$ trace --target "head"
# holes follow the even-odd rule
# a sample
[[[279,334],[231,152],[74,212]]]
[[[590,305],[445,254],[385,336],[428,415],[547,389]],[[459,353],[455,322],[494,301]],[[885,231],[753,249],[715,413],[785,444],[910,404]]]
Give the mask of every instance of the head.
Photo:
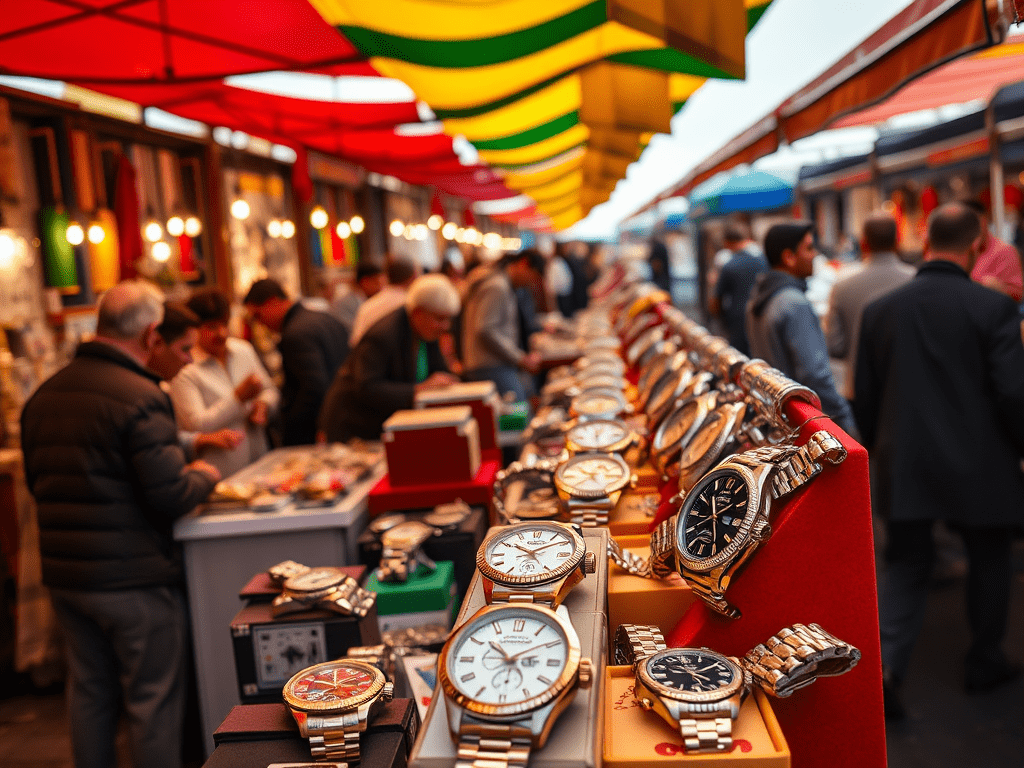
[[[254,282],[242,303],[250,315],[274,332],[279,332],[283,326],[285,316],[294,304],[288,297],[281,285],[275,279],[265,278]]]
[[[800,278],[809,277],[813,272],[813,260],[817,253],[813,238],[813,224],[806,221],[793,221],[774,225],[768,231],[765,237],[764,246],[765,255],[770,265],[774,268]]]
[[[414,280],[420,276],[422,270],[418,262],[406,256],[390,256],[387,261],[386,271],[387,275],[387,282],[392,285],[408,288]]]
[[[898,244],[898,227],[895,218],[889,213],[882,211],[876,211],[869,215],[865,220],[862,227],[861,248],[866,253],[872,253],[895,252]]]
[[[98,305],[97,338],[118,347],[144,365],[148,362],[149,354],[156,342],[157,334],[156,328],[163,320],[164,306],[162,294],[156,287],[139,280],[129,280],[119,284],[105,292]]]
[[[457,290],[449,279],[443,275],[432,273],[417,278],[410,286],[406,298],[406,308],[414,333],[421,339],[428,342],[435,342],[450,329],[452,319],[459,311],[461,307],[460,297]]]
[[[387,277],[384,271],[380,265],[374,262],[366,261],[360,261],[356,269],[355,282],[358,287],[367,297],[371,297],[380,291],[387,283]]]
[[[981,221],[982,235],[982,251],[988,246],[989,234],[988,226],[989,224],[988,212],[984,204],[978,199],[963,200],[963,204],[977,215]]]
[[[983,248],[983,231],[982,220],[972,208],[962,203],[947,203],[935,209],[929,216],[927,229],[928,247],[925,260],[941,260],[950,261],[959,265],[970,272]]]
[[[723,242],[725,247],[734,251],[739,250],[745,242],[749,239],[746,231],[741,224],[733,222],[726,224],[723,233]]]
[[[218,288],[210,287],[196,290],[185,304],[200,320],[198,331],[198,345],[205,353],[224,361],[227,352],[228,324],[230,316],[230,303],[226,295]]]
[[[535,249],[526,249],[517,253],[502,258],[502,265],[506,271],[514,287],[519,287],[542,284],[546,263],[543,256]]]
[[[157,339],[150,353],[147,366],[166,380],[170,380],[186,365],[192,361],[191,349],[198,342],[200,318],[185,305],[177,302],[165,302],[163,320],[157,327]]]

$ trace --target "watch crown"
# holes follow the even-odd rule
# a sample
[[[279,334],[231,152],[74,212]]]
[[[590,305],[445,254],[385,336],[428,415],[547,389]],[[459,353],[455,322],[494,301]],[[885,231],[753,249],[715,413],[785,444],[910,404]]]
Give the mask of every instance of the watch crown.
[[[392,701],[394,697],[394,682],[386,682],[383,688],[380,696],[380,700],[385,703]]]
[[[653,708],[654,704],[652,700],[647,698],[642,698],[638,700],[638,702],[643,710],[649,711]]]
[[[592,551],[586,553],[583,562],[585,574],[592,574],[596,572],[597,566],[596,553]]]
[[[578,679],[580,689],[587,689],[591,686],[593,679],[593,666],[590,658],[584,658],[580,660],[578,671]]]

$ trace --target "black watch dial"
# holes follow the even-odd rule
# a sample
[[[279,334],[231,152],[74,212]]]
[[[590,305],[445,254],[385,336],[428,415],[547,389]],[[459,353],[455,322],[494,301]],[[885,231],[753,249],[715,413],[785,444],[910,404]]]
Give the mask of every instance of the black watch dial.
[[[710,557],[721,551],[733,541],[746,515],[750,498],[748,486],[740,474],[730,469],[724,469],[707,475],[691,491],[681,512],[680,548],[692,558],[701,559]]]
[[[654,681],[668,688],[683,692],[704,693],[726,688],[736,680],[735,667],[720,655],[703,649],[684,648],[675,649],[659,654],[647,662],[647,672]]]

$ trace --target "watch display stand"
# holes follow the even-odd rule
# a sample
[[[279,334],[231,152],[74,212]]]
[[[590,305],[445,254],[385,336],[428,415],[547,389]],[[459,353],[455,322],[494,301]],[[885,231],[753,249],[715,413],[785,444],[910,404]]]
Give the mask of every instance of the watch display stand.
[[[366,589],[377,593],[376,610],[381,632],[391,631],[432,624],[441,625],[450,628],[457,603],[453,564],[449,561],[436,562],[436,569],[432,572],[422,565],[404,582],[380,582],[374,572],[368,579]]]
[[[460,405],[425,409],[397,411],[384,422],[381,438],[385,448],[390,481],[395,486],[405,487],[412,485],[469,481],[475,477],[481,462],[479,426],[469,406]]]
[[[733,749],[727,753],[703,754],[686,754],[678,727],[674,728],[656,713],[644,711],[634,697],[634,671],[631,665],[605,667],[605,693],[603,713],[605,735],[603,761],[604,768],[646,768],[650,766],[672,766],[683,765],[704,768],[790,768],[790,752],[767,695],[757,689],[744,700],[733,726]]]
[[[544,747],[530,751],[530,768],[597,768],[601,765],[600,746],[602,742],[601,705],[603,698],[604,663],[607,651],[607,634],[604,601],[607,585],[606,557],[599,557],[597,571],[575,586],[558,611],[563,614],[567,613],[579,637],[583,656],[591,658],[594,666],[593,682],[589,688],[578,690],[571,704],[558,718]],[[410,758],[411,768],[452,768],[458,754],[449,729],[447,711],[443,693],[435,686],[434,694]],[[482,581],[477,573],[465,599],[456,623],[461,624],[485,604]],[[588,551],[605,552],[607,545],[607,532],[602,529],[583,529]]]
[[[654,519],[653,514],[660,505],[660,498],[655,489],[642,489],[638,488],[624,493],[615,508],[610,512],[608,526],[610,532],[613,537],[628,535],[640,535],[649,533],[651,524]]]
[[[301,737],[294,719],[284,703],[273,703],[235,706],[212,736],[216,747],[203,768],[261,768],[278,763],[313,764],[308,740]],[[367,731],[361,734],[361,755],[360,768],[405,768],[411,746],[418,732],[419,720],[416,708],[411,699],[395,699],[384,706],[368,725]]]
[[[489,450],[498,448],[497,434],[499,413],[501,409],[501,398],[493,381],[481,381],[477,382],[464,382],[436,389],[426,390],[415,395],[414,408],[437,407],[459,405],[465,405],[470,407],[479,427],[479,440],[481,450]]]
[[[820,624],[824,629],[859,648],[863,655],[857,667],[840,678],[824,678],[787,698],[772,703],[796,764],[802,768],[882,768],[886,763],[874,554],[868,478],[868,453],[811,405],[795,399],[786,403],[786,414],[791,424],[803,424],[798,443],[804,443],[812,432],[825,428],[840,440],[849,453],[840,466],[830,466],[804,488],[774,505],[771,538],[756,551],[728,589],[727,600],[742,611],[742,617],[734,620],[721,617],[696,600],[676,626],[663,625],[669,646],[704,646],[737,657],[783,628],[797,622]]]
[[[681,577],[671,583],[661,580],[640,577],[629,573],[609,560],[608,569],[608,591],[607,596],[609,640],[613,638],[619,624],[639,624],[670,628],[676,625],[696,598]],[[624,549],[644,558],[650,555],[650,535],[634,535],[630,536],[615,536],[615,541]]]
[[[495,476],[501,466],[501,451],[487,451],[482,453],[479,469],[471,480],[414,485],[394,486],[386,473],[369,492],[367,503],[370,517],[390,511],[421,509],[455,501],[460,498],[469,505],[490,507]],[[437,449],[428,447],[416,460],[422,462],[435,455]]]
[[[468,590],[471,579],[476,570],[476,552],[483,540],[489,522],[486,506],[476,506],[471,508],[469,516],[452,529],[445,529],[438,535],[430,538],[422,544],[421,550],[434,561],[450,561],[454,564],[457,594],[465,594]],[[381,558],[381,545],[379,537],[367,528],[358,538],[359,561],[372,571],[378,566]],[[405,512],[405,516],[411,520],[422,520],[427,511]]]

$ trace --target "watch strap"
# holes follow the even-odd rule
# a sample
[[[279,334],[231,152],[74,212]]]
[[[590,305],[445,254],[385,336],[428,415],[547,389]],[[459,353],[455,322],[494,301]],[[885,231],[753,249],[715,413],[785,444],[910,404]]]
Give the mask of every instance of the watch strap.
[[[267,573],[273,583],[280,586],[288,579],[310,571],[310,567],[291,560],[286,560],[268,568]]]
[[[569,506],[569,522],[578,525],[583,528],[591,528],[607,526],[609,521],[609,511],[607,507],[583,507]]]
[[[747,653],[739,662],[748,671],[755,682],[771,695],[782,698],[787,697],[794,691],[811,684],[819,677],[841,675],[853,668],[861,658],[861,652],[855,647],[829,633],[816,624],[803,625],[798,623],[781,630],[770,638]]]
[[[685,717],[680,719],[679,726],[685,749],[687,753],[719,753],[731,751],[733,744],[732,733],[733,721],[731,717],[725,716],[700,719]]]
[[[336,589],[319,601],[320,604],[329,609],[347,615],[353,615],[361,618],[366,616],[370,609],[374,606],[377,596],[375,592],[362,588],[354,578],[346,576]]]
[[[633,575],[648,578],[652,577],[650,562],[645,558],[641,557],[630,551],[623,549],[619,543],[612,538],[608,539],[608,557],[621,568]]]
[[[617,627],[614,644],[614,658],[616,664],[635,664],[638,660],[662,651],[667,647],[663,636],[659,628],[651,625],[621,624]]]
[[[533,739],[528,736],[512,735],[510,727],[492,726],[475,733],[461,733],[457,747],[458,752],[454,768],[527,768]]]
[[[736,455],[730,461],[755,468],[767,463],[776,465],[770,481],[773,498],[779,498],[801,487],[822,471],[821,460],[837,465],[845,459],[846,451],[839,440],[825,430],[819,430],[811,435],[807,442],[801,446],[786,445],[764,446]]]
[[[653,576],[659,578],[664,578],[675,570],[674,566],[675,546],[674,541],[677,515],[674,515],[661,523],[652,531],[650,543],[651,554],[649,564],[650,571]]]
[[[312,757],[317,761],[329,760],[346,762],[351,766],[359,763],[360,757],[360,733],[358,729],[358,716],[357,712],[345,713],[340,719],[342,724],[326,728],[317,733],[310,733],[309,740]]]
[[[381,560],[377,570],[377,578],[383,582],[406,582],[410,576],[417,570],[421,563],[431,571],[436,570],[436,563],[422,552],[418,547],[411,551],[406,549],[383,547]]]

